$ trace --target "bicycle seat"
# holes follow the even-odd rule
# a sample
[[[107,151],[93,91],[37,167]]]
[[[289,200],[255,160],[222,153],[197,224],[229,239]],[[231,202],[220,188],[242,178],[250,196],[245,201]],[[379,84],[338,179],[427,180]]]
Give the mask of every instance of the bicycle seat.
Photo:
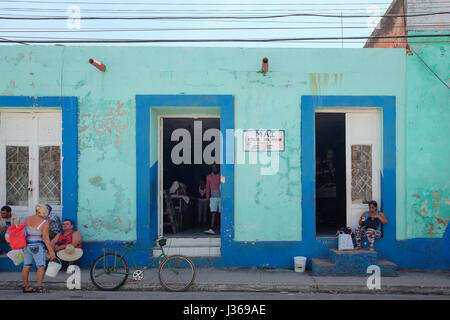
[[[123,242],[121,243],[125,246],[132,246],[136,244],[136,239],[135,241],[127,242]]]
[[[161,247],[165,246],[167,242],[167,239],[163,237],[158,237],[160,238],[156,238],[155,241],[157,241],[157,244]]]

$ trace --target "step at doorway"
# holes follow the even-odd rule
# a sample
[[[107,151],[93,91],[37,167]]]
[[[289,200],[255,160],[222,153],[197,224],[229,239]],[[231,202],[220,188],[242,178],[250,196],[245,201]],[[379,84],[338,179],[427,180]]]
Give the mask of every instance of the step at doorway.
[[[210,237],[193,238],[179,237],[167,237],[167,244],[164,246],[164,250],[167,255],[181,254],[190,257],[219,257],[220,255],[221,241],[220,237]],[[153,250],[153,256],[159,256],[160,252],[157,250]]]

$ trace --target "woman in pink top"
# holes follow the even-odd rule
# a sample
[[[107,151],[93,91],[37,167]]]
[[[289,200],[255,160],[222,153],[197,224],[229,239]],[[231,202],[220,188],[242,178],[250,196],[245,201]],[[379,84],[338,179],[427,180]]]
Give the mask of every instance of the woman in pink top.
[[[221,210],[220,205],[221,201],[220,200],[220,170],[218,164],[212,164],[212,173],[206,177],[206,195],[209,200],[210,204],[210,210],[212,214],[211,218],[211,222],[210,229],[203,232],[208,234],[215,235],[214,227],[215,229],[216,216],[220,215]]]

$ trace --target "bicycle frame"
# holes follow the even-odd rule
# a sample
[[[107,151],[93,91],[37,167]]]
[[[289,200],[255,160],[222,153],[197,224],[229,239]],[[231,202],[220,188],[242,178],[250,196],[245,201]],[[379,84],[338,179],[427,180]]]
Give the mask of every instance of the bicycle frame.
[[[133,251],[146,250],[157,250],[161,251],[161,254],[157,257],[153,257],[149,264],[143,268],[142,269],[142,270],[146,270],[150,268],[154,265],[156,261],[163,259],[163,260],[167,258],[167,256],[164,251],[163,247],[140,248],[132,248],[131,246],[127,246],[127,248],[122,249],[114,250],[117,255],[121,258],[122,258],[126,261],[125,257],[126,257],[128,253],[130,253],[133,264],[134,269],[138,269],[137,266],[133,253]],[[118,261],[114,261],[114,263],[113,272],[119,274],[127,274],[129,275],[133,273],[127,272],[129,273],[123,272],[117,272],[116,270]],[[112,250],[104,248],[103,250],[104,252],[104,256],[106,256],[107,251]],[[125,252],[123,254],[119,254],[120,250]],[[104,265],[106,262],[106,259],[104,259]],[[106,268],[105,264],[104,266],[105,270]]]
[[[123,246],[114,245],[108,248],[103,248],[103,253],[94,263],[91,268],[90,275],[92,281],[96,287],[102,290],[115,290],[124,284],[131,274],[134,280],[138,281],[143,279],[145,270],[154,266],[157,260],[160,266],[156,265],[159,281],[163,287],[169,291],[183,291],[190,287],[195,279],[196,271],[194,263],[186,256],[177,254],[168,256],[165,252],[163,247],[166,243],[166,239],[158,237],[157,242],[158,246],[147,248],[133,248],[136,242],[122,243]],[[134,254],[134,250],[157,250],[161,252],[160,254],[150,258],[150,262],[144,268],[138,268]],[[132,258],[125,259],[129,253]],[[107,278],[106,282],[103,281],[104,274]],[[108,275],[113,278],[108,279]],[[185,270],[189,270],[186,274]],[[171,275],[175,275],[175,281],[173,276]]]

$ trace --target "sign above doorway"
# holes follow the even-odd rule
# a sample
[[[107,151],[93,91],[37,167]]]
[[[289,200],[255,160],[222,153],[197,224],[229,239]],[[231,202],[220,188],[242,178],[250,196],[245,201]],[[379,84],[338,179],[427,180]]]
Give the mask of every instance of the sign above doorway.
[[[284,130],[269,130],[262,129],[258,130],[244,130],[244,152],[257,151],[263,151],[285,152],[285,143]]]

